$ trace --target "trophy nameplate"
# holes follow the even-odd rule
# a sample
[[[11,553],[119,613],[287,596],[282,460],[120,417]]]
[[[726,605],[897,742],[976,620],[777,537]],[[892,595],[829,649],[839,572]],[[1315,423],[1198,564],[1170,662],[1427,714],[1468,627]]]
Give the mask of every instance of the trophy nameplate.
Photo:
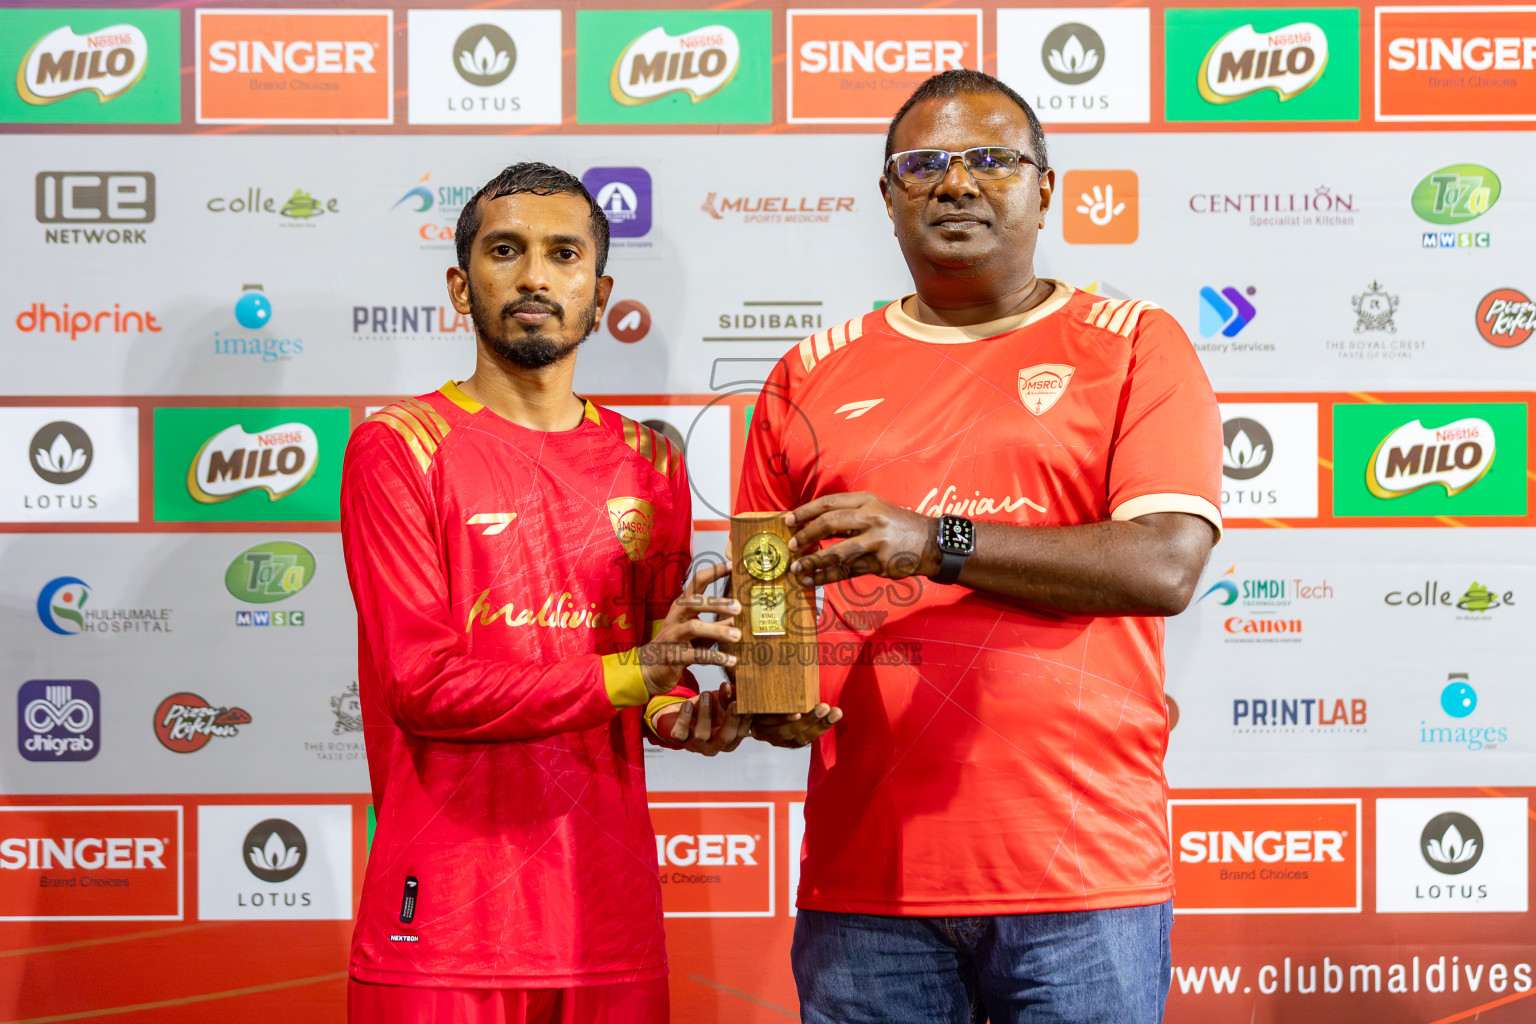
[[[783,511],[736,515],[731,522],[731,545],[735,556],[732,574],[732,593],[743,609],[735,618],[743,638],[732,646],[738,660],[736,671],[736,705],[739,714],[784,714],[809,712],[819,700],[819,678],[816,636],[816,608],[811,588],[802,586],[788,571],[793,558],[786,543],[794,533],[783,523]]]

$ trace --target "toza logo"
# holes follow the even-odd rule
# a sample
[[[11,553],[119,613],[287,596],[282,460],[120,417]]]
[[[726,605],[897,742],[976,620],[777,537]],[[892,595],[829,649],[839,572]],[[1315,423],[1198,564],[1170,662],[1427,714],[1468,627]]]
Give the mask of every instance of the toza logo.
[[[1220,38],[1207,54],[1199,69],[1198,87],[1201,96],[1210,103],[1225,104],[1269,89],[1276,92],[1283,103],[1316,84],[1326,68],[1328,57],[1328,40],[1321,27],[1311,22],[1299,22],[1265,33],[1256,32],[1251,23],[1233,30]]]
[[[1274,444],[1269,431],[1258,421],[1244,417],[1236,417],[1223,423],[1224,446],[1223,451],[1223,476],[1236,480],[1248,480],[1261,475],[1269,466],[1274,456]]]
[[[1067,85],[1079,85],[1092,80],[1102,70],[1105,48],[1103,40],[1093,28],[1082,23],[1072,22],[1058,26],[1047,34],[1042,44],[1041,57],[1043,65],[1053,79]]]
[[[67,421],[54,421],[44,426],[36,432],[29,446],[33,471],[46,482],[54,484],[70,484],[83,477],[89,469],[93,458],[94,448],[88,434],[75,423]]]
[[[1473,868],[1482,857],[1484,845],[1483,831],[1471,817],[1455,812],[1445,812],[1430,819],[1424,827],[1419,840],[1420,851],[1426,863],[1437,872],[1449,875],[1461,874]]]
[[[1491,469],[1496,451],[1494,431],[1488,420],[1469,416],[1437,428],[1426,428],[1418,418],[1395,429],[1383,439],[1369,461],[1367,469],[1367,487],[1377,498],[1396,498],[1436,484],[1444,486],[1447,496],[1456,495],[1477,483]]]
[[[274,502],[292,493],[309,480],[318,464],[319,440],[313,428],[303,422],[289,422],[258,433],[247,433],[240,424],[228,426],[206,441],[194,457],[187,476],[187,490],[194,499],[203,503],[221,502],[248,491],[264,490]]]
[[[123,94],[141,78],[147,65],[148,43],[142,30],[133,24],[118,24],[84,35],[77,35],[68,25],[58,28],[39,39],[23,58],[17,74],[17,93],[28,103],[36,105],[48,104],[80,92],[95,91],[100,102],[105,103]]]
[[[1399,304],[1398,296],[1388,294],[1383,290],[1378,282],[1373,281],[1365,292],[1352,296],[1352,306],[1358,319],[1354,328],[1355,333],[1384,330],[1395,334],[1397,329],[1393,319]]]
[[[267,604],[283,601],[302,590],[312,581],[316,565],[314,555],[306,547],[287,541],[270,541],[251,547],[236,557],[227,568],[224,578],[226,589],[235,599],[254,604]]]
[[[1075,372],[1075,367],[1064,364],[1040,364],[1020,369],[1018,373],[1018,391],[1021,402],[1026,409],[1038,416],[1050,410],[1059,400],[1069,385]]]
[[[251,828],[242,843],[245,865],[249,872],[262,881],[275,884],[288,881],[302,871],[308,857],[308,845],[303,833],[288,820],[272,818],[260,822]]]
[[[610,77],[609,90],[613,99],[624,106],[641,105],[675,92],[687,92],[694,104],[716,93],[731,81],[740,63],[740,44],[734,31],[718,23],[673,36],[661,27],[650,29],[623,48],[614,64]]]
[[[498,85],[513,72],[517,57],[516,46],[510,35],[497,25],[482,23],[467,28],[457,39],[453,47],[454,68],[462,79],[472,85],[484,87]]]
[[[1473,164],[1459,164],[1445,167],[1426,175],[1415,187],[1410,197],[1412,208],[1421,219],[1437,224],[1452,225],[1468,222],[1488,212],[1497,202],[1501,194],[1501,182],[1497,175],[1487,167]]]

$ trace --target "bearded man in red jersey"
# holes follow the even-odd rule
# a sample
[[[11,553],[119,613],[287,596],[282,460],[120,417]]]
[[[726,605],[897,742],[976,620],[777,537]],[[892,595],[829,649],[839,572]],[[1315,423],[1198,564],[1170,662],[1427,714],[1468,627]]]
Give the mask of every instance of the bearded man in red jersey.
[[[805,1022],[832,1022],[1148,1024],[1161,1020],[1169,980],[1172,876],[1166,814],[1163,617],[1184,609],[1219,530],[1221,427],[1214,396],[1193,348],[1175,320],[1152,303],[1110,300],[1035,275],[1033,258],[1055,185],[1038,119],[1013,89],[979,71],[954,70],[925,81],[890,123],[880,189],[916,289],[910,296],[808,338],[776,365],[754,410],[736,511],[790,509],[792,572],[825,588],[820,641],[856,655],[821,665],[823,699],[841,709],[791,721],[757,717],[753,734],[785,746],[816,740],[805,806],[805,837],[792,959]]]
[[[378,826],[368,862],[350,960],[349,1018],[358,1024],[524,1022],[664,1024],[668,1005],[659,875],[644,782],[641,736],[711,755],[740,743],[749,723],[734,715],[730,689],[700,696],[686,666],[733,662],[710,644],[736,639],[735,602],[703,593],[729,566],[710,566],[688,579],[692,523],[689,486],[680,452],[660,433],[576,396],[571,389],[577,347],[599,322],[609,296],[607,219],[577,178],[546,164],[509,166],[465,206],[456,231],[458,265],[447,272],[451,301],[475,326],[478,356],[472,377],[382,409],[359,426],[348,448],[342,484],[342,534],[349,576],[358,611],[362,715]]]

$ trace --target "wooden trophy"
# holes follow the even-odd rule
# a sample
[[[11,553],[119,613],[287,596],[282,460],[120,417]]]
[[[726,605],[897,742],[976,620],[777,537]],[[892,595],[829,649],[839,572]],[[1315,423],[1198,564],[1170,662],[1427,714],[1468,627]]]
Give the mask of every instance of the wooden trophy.
[[[751,512],[731,518],[731,549],[734,554],[731,591],[743,609],[735,619],[743,638],[733,646],[737,656],[736,703],[738,714],[801,714],[813,710],[819,699],[819,674],[815,603],[811,588],[802,586],[788,571],[792,558],[787,542],[794,533],[783,523],[784,512]]]

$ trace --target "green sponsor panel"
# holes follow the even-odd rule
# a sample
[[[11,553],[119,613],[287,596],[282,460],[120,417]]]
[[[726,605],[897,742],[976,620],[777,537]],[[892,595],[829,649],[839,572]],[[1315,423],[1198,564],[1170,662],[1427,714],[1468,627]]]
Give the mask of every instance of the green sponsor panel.
[[[1165,42],[1165,116],[1168,121],[1327,121],[1358,120],[1360,104],[1359,10],[1354,8],[1214,8],[1210,9],[1169,9],[1164,12]],[[1319,29],[1327,44],[1321,45],[1312,28]]]
[[[1335,516],[1506,516],[1527,514],[1527,407],[1519,403],[1412,403],[1337,405],[1333,409],[1334,511]]]
[[[172,124],[181,120],[180,10],[84,9],[0,10],[0,124],[68,123],[73,124]]]
[[[342,459],[350,430],[350,410],[343,408],[163,408],[154,410],[154,519],[159,522],[219,521],[338,521]]]
[[[577,11],[577,121],[586,124],[770,123],[772,118],[771,11],[613,11]]]

